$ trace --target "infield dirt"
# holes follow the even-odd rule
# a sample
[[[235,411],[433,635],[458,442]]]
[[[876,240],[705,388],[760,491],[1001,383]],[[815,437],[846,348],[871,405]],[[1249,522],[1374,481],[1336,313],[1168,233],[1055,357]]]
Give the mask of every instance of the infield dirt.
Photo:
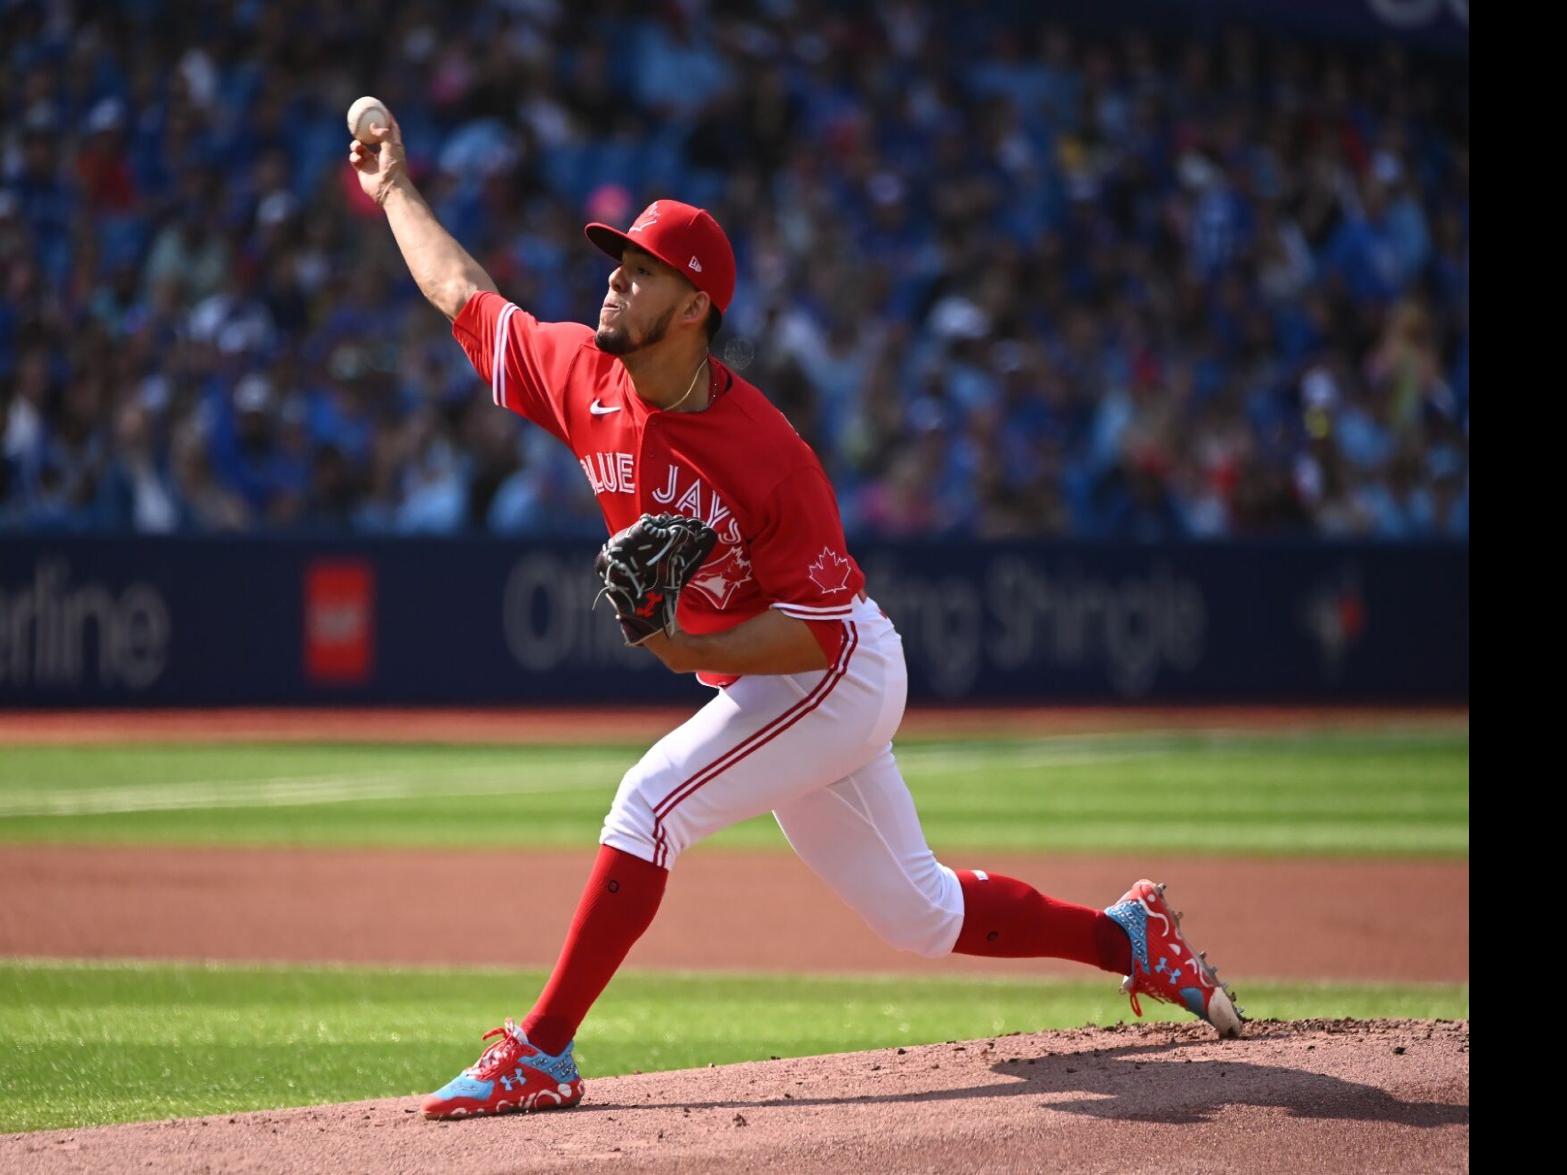
[[[592,851],[293,850],[8,845],[0,858],[0,955],[81,958],[144,958],[548,967],[553,961],[593,858]],[[1468,862],[1212,859],[959,853],[946,863],[1020,877],[1061,898],[1103,907],[1141,875],[1169,882],[1189,935],[1233,977],[1462,982],[1469,980]],[[655,925],[633,950],[629,965],[696,969],[1085,975],[1083,967],[1053,960],[923,959],[888,948],[792,854],[698,850],[680,858]],[[492,894],[484,901],[452,901],[452,894]],[[1441,925],[1409,913],[1441,910]],[[504,936],[493,933],[497,916],[509,927]],[[397,911],[394,933],[382,915]]]
[[[0,1138],[0,1169],[36,1172],[117,1171],[425,1171],[516,1172],[609,1167],[636,1172],[863,1169],[932,1172],[1059,1169],[1086,1172],[1250,1171],[1466,1171],[1469,1145],[1468,1022],[1311,1022],[1253,1024],[1244,1040],[1219,1043],[1205,1025],[1086,1029],[589,1081],[588,1099],[576,1110],[452,1123],[425,1122],[409,1098],[75,1131],[38,1132]]]

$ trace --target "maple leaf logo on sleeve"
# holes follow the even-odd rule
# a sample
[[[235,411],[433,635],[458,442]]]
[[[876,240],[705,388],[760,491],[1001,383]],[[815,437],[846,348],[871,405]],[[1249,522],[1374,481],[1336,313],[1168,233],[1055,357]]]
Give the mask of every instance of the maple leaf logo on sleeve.
[[[840,557],[829,548],[825,547],[815,562],[808,566],[808,575],[824,594],[831,594],[847,587],[851,566],[848,560]]]

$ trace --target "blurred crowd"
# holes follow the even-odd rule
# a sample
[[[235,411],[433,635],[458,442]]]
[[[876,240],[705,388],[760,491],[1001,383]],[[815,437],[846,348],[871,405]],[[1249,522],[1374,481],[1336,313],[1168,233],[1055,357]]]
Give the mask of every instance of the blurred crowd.
[[[417,295],[382,218],[347,171],[343,112],[359,93],[377,93],[399,117],[416,180],[441,219],[515,301],[547,320],[593,321],[610,264],[581,238],[586,219],[625,223],[658,195],[707,205],[735,241],[741,285],[715,349],[781,407],[824,458],[852,535],[1207,539],[1254,536],[1468,536],[1469,153],[1467,61],[1428,60],[1387,46],[1315,44],[1237,28],[1186,38],[1041,22],[1034,5],[965,7],[922,0],[611,3],[505,0],[466,4],[250,0],[220,6],[132,0],[116,5],[0,0],[0,531],[602,533],[590,487],[563,446],[490,403],[441,316]]]

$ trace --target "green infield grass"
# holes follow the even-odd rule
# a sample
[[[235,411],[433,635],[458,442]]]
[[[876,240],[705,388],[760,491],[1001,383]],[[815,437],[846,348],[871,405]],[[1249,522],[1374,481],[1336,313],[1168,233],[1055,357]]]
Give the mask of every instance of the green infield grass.
[[[539,971],[460,971],[7,961],[0,971],[0,1131],[44,1129],[419,1094],[438,1087],[477,1057],[482,1032],[524,1005],[545,979]],[[628,971],[618,978],[584,1023],[578,1056],[590,1088],[597,1076],[995,1036],[1132,1019],[1112,977],[1083,981],[966,980]],[[1353,1017],[1468,1018],[1468,985],[1243,983],[1239,992],[1254,1018]],[[1149,1002],[1150,1018],[1188,1019],[1184,1013]]]
[[[1414,728],[1384,731],[1118,733],[1067,737],[899,742],[898,756],[916,799],[934,848],[1230,854],[1467,855],[1469,810],[1468,732]],[[6,746],[0,754],[0,842],[494,847],[592,846],[619,778],[644,750],[641,745],[130,744],[78,746]],[[713,839],[716,846],[785,849],[776,825],[766,818],[739,825]]]

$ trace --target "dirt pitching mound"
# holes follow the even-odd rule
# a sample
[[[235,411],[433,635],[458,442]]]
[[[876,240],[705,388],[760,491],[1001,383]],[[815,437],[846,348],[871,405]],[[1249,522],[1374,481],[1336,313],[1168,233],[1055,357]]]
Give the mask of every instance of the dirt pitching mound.
[[[1205,1025],[1118,1026],[592,1080],[583,1106],[567,1111],[449,1123],[422,1121],[412,1098],[71,1131],[20,1134],[0,1138],[0,1169],[30,1171],[421,1171],[522,1172],[615,1165],[620,1171],[890,1169],[916,1171],[1067,1169],[1098,1172],[1241,1171],[1460,1171],[1469,1168],[1469,1023],[1436,1021],[1255,1022],[1244,1040],[1219,1043]]]

